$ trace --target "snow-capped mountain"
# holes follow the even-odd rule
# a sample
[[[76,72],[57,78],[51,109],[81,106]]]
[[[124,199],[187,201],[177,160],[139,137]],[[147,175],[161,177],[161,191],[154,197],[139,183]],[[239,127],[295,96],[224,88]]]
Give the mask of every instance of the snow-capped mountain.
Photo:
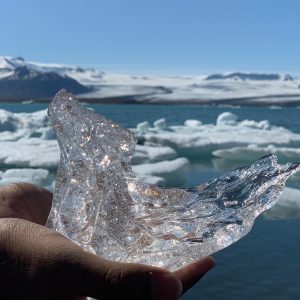
[[[28,61],[21,57],[0,56],[0,78],[3,78],[9,76],[13,73],[16,68],[22,67],[26,67],[31,70],[36,71],[43,73],[51,72],[56,73],[63,76],[66,75],[76,80],[81,81],[81,83],[86,85],[91,84],[96,80],[98,84],[104,72],[101,72],[92,68],[82,68],[77,66],[58,64],[41,63]]]
[[[54,85],[50,82],[55,78],[56,84],[52,90],[48,90],[47,94],[44,98],[51,97],[55,88],[64,87],[68,89],[71,85],[77,87],[73,92],[90,101],[139,102],[156,103],[160,102],[171,103],[218,103],[238,105],[298,105],[300,101],[300,81],[288,74],[246,73],[237,72],[233,73],[192,76],[135,76],[124,74],[107,73],[96,69],[71,65],[40,63],[25,60],[20,57],[1,56],[0,61],[0,99],[4,99],[10,91],[17,88],[13,86],[18,83],[19,94],[15,97],[19,98],[30,82],[30,90],[21,97],[38,99],[43,94],[41,90],[46,89],[48,79],[48,85]],[[24,78],[20,78],[20,70],[26,70],[27,74]],[[35,92],[35,88],[40,90],[39,94]],[[31,80],[35,76],[36,81]],[[42,87],[41,82],[45,83]]]
[[[64,87],[76,94],[88,93],[91,89],[79,83],[74,79],[66,75],[62,75],[55,72],[43,72],[31,69],[26,66],[19,66],[21,67],[16,67],[10,75],[0,79],[0,100],[15,100],[13,101],[33,99],[37,100],[46,99],[51,99],[56,92]]]

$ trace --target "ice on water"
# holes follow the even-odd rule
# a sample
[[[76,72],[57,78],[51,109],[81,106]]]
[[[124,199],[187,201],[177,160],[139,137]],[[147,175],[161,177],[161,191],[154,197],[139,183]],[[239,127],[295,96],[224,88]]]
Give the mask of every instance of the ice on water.
[[[131,168],[131,158],[134,153],[136,140],[132,132],[94,112],[81,107],[74,96],[62,90],[55,97],[49,107],[49,115],[59,143],[61,153],[53,205],[47,225],[54,228],[85,249],[111,260],[143,263],[167,268],[173,270],[202,256],[211,254],[233,243],[249,232],[256,217],[275,203],[283,189],[286,179],[300,168],[298,163],[287,166],[279,166],[274,155],[265,156],[248,167],[240,168],[226,174],[208,183],[199,185],[189,190],[171,188],[167,189],[147,184],[137,179]],[[162,129],[166,126],[160,121],[155,127]]]

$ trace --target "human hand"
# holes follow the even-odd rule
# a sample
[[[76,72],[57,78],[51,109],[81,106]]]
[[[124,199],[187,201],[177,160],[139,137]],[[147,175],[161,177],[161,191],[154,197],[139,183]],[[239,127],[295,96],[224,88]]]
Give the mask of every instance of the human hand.
[[[172,300],[177,298],[196,283],[206,272],[214,266],[214,260],[210,257],[206,257],[194,263],[188,265],[172,273],[163,269],[145,265],[137,264],[113,262],[84,251],[78,246],[60,234],[44,226],[51,208],[52,194],[48,191],[30,184],[20,183],[0,187],[0,299],[37,299],[41,300],[54,299],[83,299],[87,296],[99,299],[157,299]]]

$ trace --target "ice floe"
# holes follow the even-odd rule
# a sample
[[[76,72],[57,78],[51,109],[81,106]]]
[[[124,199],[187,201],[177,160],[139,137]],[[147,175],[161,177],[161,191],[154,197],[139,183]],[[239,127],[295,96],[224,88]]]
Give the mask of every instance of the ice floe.
[[[20,169],[16,168],[14,169],[10,169],[4,172],[0,173],[0,185],[18,182],[26,182],[35,184],[46,187],[49,187],[51,184],[49,176],[49,171],[45,169],[37,168],[38,169],[24,168]]]
[[[240,161],[246,162],[255,160],[262,156],[266,153],[270,153],[275,154],[278,158],[279,162],[284,163],[295,161],[300,159],[300,148],[282,147],[277,147],[273,144],[268,145],[265,147],[261,147],[256,144],[249,144],[248,146],[242,147],[235,147],[227,149],[217,150],[213,151],[214,156],[229,160]]]
[[[6,110],[0,109],[0,140],[17,140],[21,138],[25,138],[36,137],[43,139],[54,139],[55,135],[53,130],[50,125],[50,121],[47,115],[47,111],[43,110],[31,113],[13,113]]]
[[[265,216],[270,219],[283,219],[300,218],[300,190],[293,188],[286,187],[283,192],[278,203],[273,207],[269,210],[264,213]]]
[[[158,162],[150,164],[144,164],[133,166],[133,171],[137,174],[138,178],[140,174],[143,179],[143,176],[154,176],[162,178],[165,180],[165,184],[169,186],[179,186],[183,184],[185,180],[185,177],[183,173],[184,168],[189,164],[188,159],[184,158],[178,158],[174,160]],[[145,180],[149,183],[153,183],[150,180]]]
[[[157,120],[151,128],[148,123],[138,124],[134,131],[140,139],[146,142],[173,148],[179,156],[183,156],[194,159],[207,159],[207,157],[212,155],[221,156],[220,152],[213,152],[225,149],[231,149],[235,147],[248,147],[249,143],[265,148],[272,144],[276,147],[300,147],[300,134],[295,133],[283,127],[271,125],[268,120],[263,120],[258,122],[253,120],[238,120],[238,116],[229,112],[224,112],[217,117],[216,124],[202,124],[200,120],[188,120],[182,125],[167,126],[167,124],[160,119],[157,126]]]
[[[177,157],[177,154],[175,150],[170,147],[162,146],[140,145],[136,145],[136,152],[131,161],[133,165],[144,163],[155,162],[173,159]]]
[[[4,165],[12,167],[33,167],[51,169],[55,169],[59,161],[59,148],[56,140],[44,140],[36,138],[24,139],[26,138],[15,141],[0,141],[0,165]]]

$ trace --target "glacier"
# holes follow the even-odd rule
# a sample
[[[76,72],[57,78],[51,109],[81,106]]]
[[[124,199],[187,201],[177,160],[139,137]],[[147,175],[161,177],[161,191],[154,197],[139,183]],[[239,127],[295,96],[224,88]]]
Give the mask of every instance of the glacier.
[[[105,72],[91,68],[85,68],[73,65],[53,64],[27,61],[20,57],[0,56],[0,81],[14,74],[15,69],[25,67],[35,72],[51,72],[63,76],[71,77],[79,83],[87,87],[94,87],[92,92],[82,94],[79,96],[86,100],[93,99],[97,99],[105,102],[113,100],[122,103],[129,101],[141,103],[188,103],[211,104],[268,106],[271,105],[288,105],[297,106],[300,102],[300,80],[289,75],[250,73],[241,73],[223,74],[222,76],[192,75],[153,75],[133,76],[129,74],[120,74]]]
[[[256,217],[261,213],[275,204],[284,188],[286,180],[300,169],[297,163],[282,166],[278,164],[276,156],[271,154],[263,157],[249,166],[233,170],[210,182],[188,189],[163,188],[146,183],[137,178],[131,167],[131,158],[135,151],[136,136],[130,131],[92,111],[81,107],[74,96],[62,90],[55,97],[49,107],[49,114],[61,151],[52,209],[47,224],[87,250],[110,260],[149,264],[174,270],[203,256],[211,254],[232,244],[250,231]],[[145,133],[147,140],[159,132],[160,141],[165,141],[164,133],[166,125],[161,119],[149,133]],[[238,126],[234,117],[229,115],[223,116],[216,126]],[[270,129],[268,124],[256,124],[247,122],[246,127],[262,130]],[[201,127],[198,122],[187,122],[188,127]],[[192,141],[199,147],[197,142],[194,135]],[[243,130],[246,124],[240,124]],[[177,142],[174,135],[172,142]]]

